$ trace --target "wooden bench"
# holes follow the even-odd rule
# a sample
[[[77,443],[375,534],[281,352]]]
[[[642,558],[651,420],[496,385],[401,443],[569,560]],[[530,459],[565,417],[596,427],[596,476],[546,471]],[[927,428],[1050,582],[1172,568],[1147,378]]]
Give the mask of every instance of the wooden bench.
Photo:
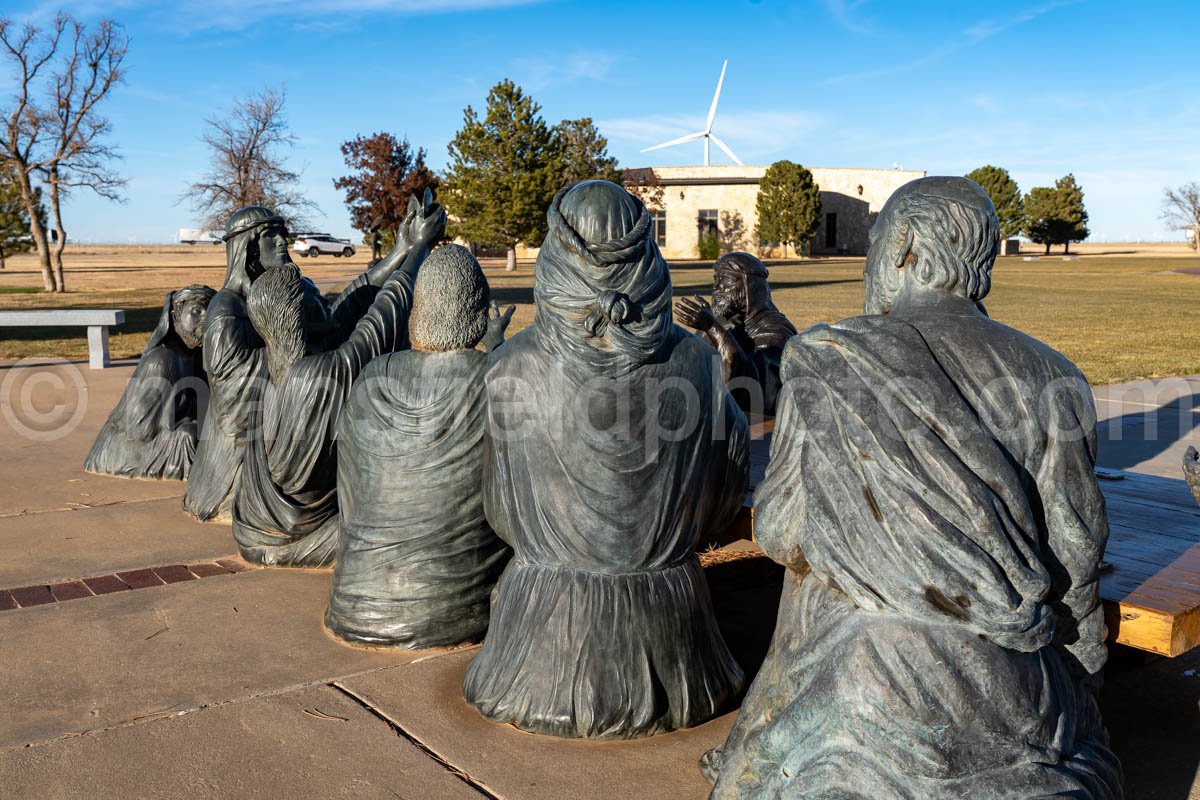
[[[1110,641],[1170,657],[1178,656],[1200,645],[1200,509],[1184,480],[1102,469],[1097,471],[1100,486],[1106,499],[1111,532],[1104,560],[1111,568],[1102,573],[1100,587]],[[763,481],[769,457],[770,432],[774,425],[772,420],[752,426],[750,493],[730,534],[753,540],[753,488]]]
[[[89,366],[93,369],[102,369],[110,365],[109,346],[109,328],[125,322],[125,311],[118,309],[44,309],[40,310],[10,310],[0,311],[0,327],[86,327],[89,351]]]

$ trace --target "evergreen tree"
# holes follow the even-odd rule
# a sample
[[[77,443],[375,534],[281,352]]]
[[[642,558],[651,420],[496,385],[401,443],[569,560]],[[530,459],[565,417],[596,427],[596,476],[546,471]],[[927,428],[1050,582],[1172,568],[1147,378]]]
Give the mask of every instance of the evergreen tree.
[[[470,105],[465,109],[463,125],[449,146],[451,162],[445,176],[445,187],[441,199],[450,217],[450,234],[476,242],[504,246],[507,251],[507,270],[515,269],[517,244],[538,245],[546,232],[545,214],[557,190],[562,186],[564,171],[558,138],[540,115],[540,106],[512,81],[505,79],[490,90],[483,119]]]
[[[23,200],[20,186],[10,170],[5,170],[0,176],[0,269],[4,269],[6,257],[13,254],[33,250],[34,242],[30,218]],[[41,189],[37,186],[34,191],[42,224],[46,225],[46,209],[41,200]]]
[[[1001,238],[1007,239],[1018,235],[1025,227],[1023,200],[1017,184],[1011,177],[1007,170],[990,165],[986,165],[970,172],[965,177],[981,185],[988,193],[995,207],[1000,224]]]
[[[436,189],[439,183],[438,178],[425,164],[426,151],[422,148],[412,149],[407,139],[400,140],[385,131],[367,137],[359,136],[342,144],[341,149],[346,164],[353,174],[334,179],[334,188],[344,191],[354,228],[367,235],[378,225],[385,250],[393,246],[396,232],[406,213],[410,196],[422,197],[426,188]]]
[[[761,241],[783,243],[785,258],[789,243],[802,254],[807,252],[807,244],[816,233],[820,222],[820,189],[809,170],[794,162],[783,160],[771,164],[763,175],[756,201],[757,224],[756,233]]]
[[[591,118],[586,117],[578,120],[564,120],[555,127],[555,133],[563,164],[562,185],[570,185],[584,180],[600,179],[622,184],[622,171],[618,168],[616,159],[607,154],[607,141],[596,128]]]
[[[1069,253],[1069,242],[1085,240],[1090,232],[1086,225],[1088,217],[1083,198],[1083,192],[1071,173],[1056,181],[1055,187],[1036,187],[1025,197],[1026,233],[1033,242],[1045,245],[1047,255],[1052,244],[1064,244],[1064,253]]]

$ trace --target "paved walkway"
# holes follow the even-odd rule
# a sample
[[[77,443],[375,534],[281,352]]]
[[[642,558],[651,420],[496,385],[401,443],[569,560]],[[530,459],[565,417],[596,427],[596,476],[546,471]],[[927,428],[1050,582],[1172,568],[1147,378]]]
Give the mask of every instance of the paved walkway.
[[[536,736],[487,722],[462,700],[459,686],[474,648],[395,653],[343,647],[320,627],[329,575],[321,571],[241,569],[227,525],[194,523],[177,509],[183,485],[88,476],[79,465],[132,370],[126,365],[103,371],[59,369],[61,386],[84,385],[77,426],[57,439],[45,434],[78,408],[52,377],[21,391],[29,377],[0,366],[0,588],[34,587],[44,592],[39,604],[0,612],[0,796],[18,798],[238,797],[391,798],[703,798],[708,788],[695,765],[702,752],[724,740],[734,711],[695,729],[629,743],[588,743]],[[1128,774],[1130,798],[1200,798],[1193,788],[1200,731],[1200,658],[1153,659],[1122,653],[1112,663],[1104,696],[1105,715]],[[1193,439],[1196,378],[1177,383],[1170,397],[1156,386],[1102,389],[1102,464],[1175,477],[1185,441]],[[770,640],[781,572],[762,558],[710,566],[708,574],[723,631],[740,661],[753,674]],[[1143,440],[1151,417],[1159,424],[1154,442]]]

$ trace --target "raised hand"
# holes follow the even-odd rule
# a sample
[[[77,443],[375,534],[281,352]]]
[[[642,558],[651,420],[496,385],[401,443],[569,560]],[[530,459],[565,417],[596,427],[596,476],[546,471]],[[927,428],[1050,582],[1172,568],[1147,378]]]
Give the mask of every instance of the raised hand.
[[[413,207],[417,202],[415,195],[410,201],[409,214],[406,218],[406,223],[409,227],[410,240],[414,245],[421,244],[431,247],[444,237],[447,218],[445,210],[441,205],[434,202],[432,192],[426,188],[424,200],[419,206],[414,216]]]
[[[505,340],[505,332],[516,309],[516,305],[510,305],[501,313],[497,302],[493,300],[490,304],[487,328],[482,342],[486,350],[490,352],[500,346]]]
[[[718,320],[708,301],[698,295],[691,298],[683,298],[676,303],[675,312],[678,319],[686,326],[698,331],[708,331],[718,325]]]

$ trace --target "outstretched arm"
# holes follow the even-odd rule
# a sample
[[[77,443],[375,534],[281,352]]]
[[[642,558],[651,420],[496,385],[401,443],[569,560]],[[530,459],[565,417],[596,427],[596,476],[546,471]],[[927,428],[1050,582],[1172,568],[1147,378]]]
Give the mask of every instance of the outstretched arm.
[[[751,360],[744,352],[736,340],[721,324],[708,302],[699,295],[692,298],[682,298],[676,305],[676,314],[681,322],[697,331],[717,349],[722,361],[725,382],[729,383],[734,377],[745,375],[756,377],[757,373]]]

